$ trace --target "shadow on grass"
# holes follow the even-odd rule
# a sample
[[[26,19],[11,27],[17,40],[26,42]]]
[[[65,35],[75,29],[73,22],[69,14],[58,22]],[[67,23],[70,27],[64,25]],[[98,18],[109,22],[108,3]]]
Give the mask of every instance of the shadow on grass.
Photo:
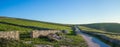
[[[16,26],[24,28],[27,28],[35,30],[53,30],[51,29],[45,28],[32,26],[27,26],[15,24],[6,22],[0,22],[0,24],[4,24],[9,25]],[[25,32],[27,33],[20,34],[20,38],[30,38],[30,32]],[[5,31],[1,29],[0,29],[0,31]]]
[[[15,24],[6,22],[0,22],[0,24],[5,24],[15,26],[26,28],[29,28],[35,30],[51,30],[51,29],[39,27],[31,26],[27,26]]]

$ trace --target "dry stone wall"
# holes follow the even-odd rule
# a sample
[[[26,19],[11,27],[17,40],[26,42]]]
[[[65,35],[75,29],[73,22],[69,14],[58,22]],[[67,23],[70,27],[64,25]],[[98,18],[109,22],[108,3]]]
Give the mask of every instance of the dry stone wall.
[[[19,32],[18,31],[14,31],[6,32],[0,31],[0,38],[5,38],[9,39],[10,38],[14,39],[19,40]]]
[[[32,31],[30,35],[31,35],[32,38],[37,38],[41,36],[47,36],[49,34],[53,33],[53,34],[58,32],[62,32],[59,30],[36,30]],[[7,39],[11,38],[17,40],[19,40],[19,32],[17,31],[10,31],[6,32],[4,31],[0,31],[0,38],[7,38]]]
[[[59,30],[34,30],[36,31],[32,31],[31,36],[33,38],[37,38],[41,36],[47,36],[49,34],[53,33],[53,34],[58,32],[62,32]]]

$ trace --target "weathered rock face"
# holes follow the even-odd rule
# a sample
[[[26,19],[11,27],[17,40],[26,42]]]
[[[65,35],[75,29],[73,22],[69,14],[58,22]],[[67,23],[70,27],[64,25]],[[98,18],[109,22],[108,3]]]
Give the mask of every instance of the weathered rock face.
[[[36,30],[31,32],[31,37],[33,38],[37,38],[41,36],[47,36],[47,35],[52,33],[53,34],[57,33],[58,32],[62,32],[59,30],[38,30],[40,31]]]
[[[6,32],[0,31],[0,38],[8,38],[6,39],[13,38],[11,39],[19,40],[19,32],[17,31]]]

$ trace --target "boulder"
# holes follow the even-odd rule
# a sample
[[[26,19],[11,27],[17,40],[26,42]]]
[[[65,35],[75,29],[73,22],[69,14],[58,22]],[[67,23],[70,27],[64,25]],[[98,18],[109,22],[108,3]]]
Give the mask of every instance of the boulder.
[[[66,34],[70,33],[66,30],[62,30],[62,33]]]
[[[47,37],[51,40],[53,40],[57,41],[61,40],[61,36],[60,36],[56,34],[51,34],[53,33],[49,34]]]

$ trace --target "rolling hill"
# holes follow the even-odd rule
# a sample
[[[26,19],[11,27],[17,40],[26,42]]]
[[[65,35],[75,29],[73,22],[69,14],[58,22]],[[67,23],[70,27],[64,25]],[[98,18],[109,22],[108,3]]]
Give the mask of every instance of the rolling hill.
[[[80,26],[84,26],[96,29],[105,31],[109,32],[120,33],[120,24],[118,23],[93,23],[95,24],[90,24],[82,25]]]
[[[40,21],[31,20],[25,19],[16,18],[4,17],[0,17],[0,31],[14,31],[14,30],[22,32],[20,33],[24,32],[28,32],[34,30],[52,30],[50,29],[59,30],[66,30],[71,31],[71,30],[70,26],[62,24],[53,23]]]

